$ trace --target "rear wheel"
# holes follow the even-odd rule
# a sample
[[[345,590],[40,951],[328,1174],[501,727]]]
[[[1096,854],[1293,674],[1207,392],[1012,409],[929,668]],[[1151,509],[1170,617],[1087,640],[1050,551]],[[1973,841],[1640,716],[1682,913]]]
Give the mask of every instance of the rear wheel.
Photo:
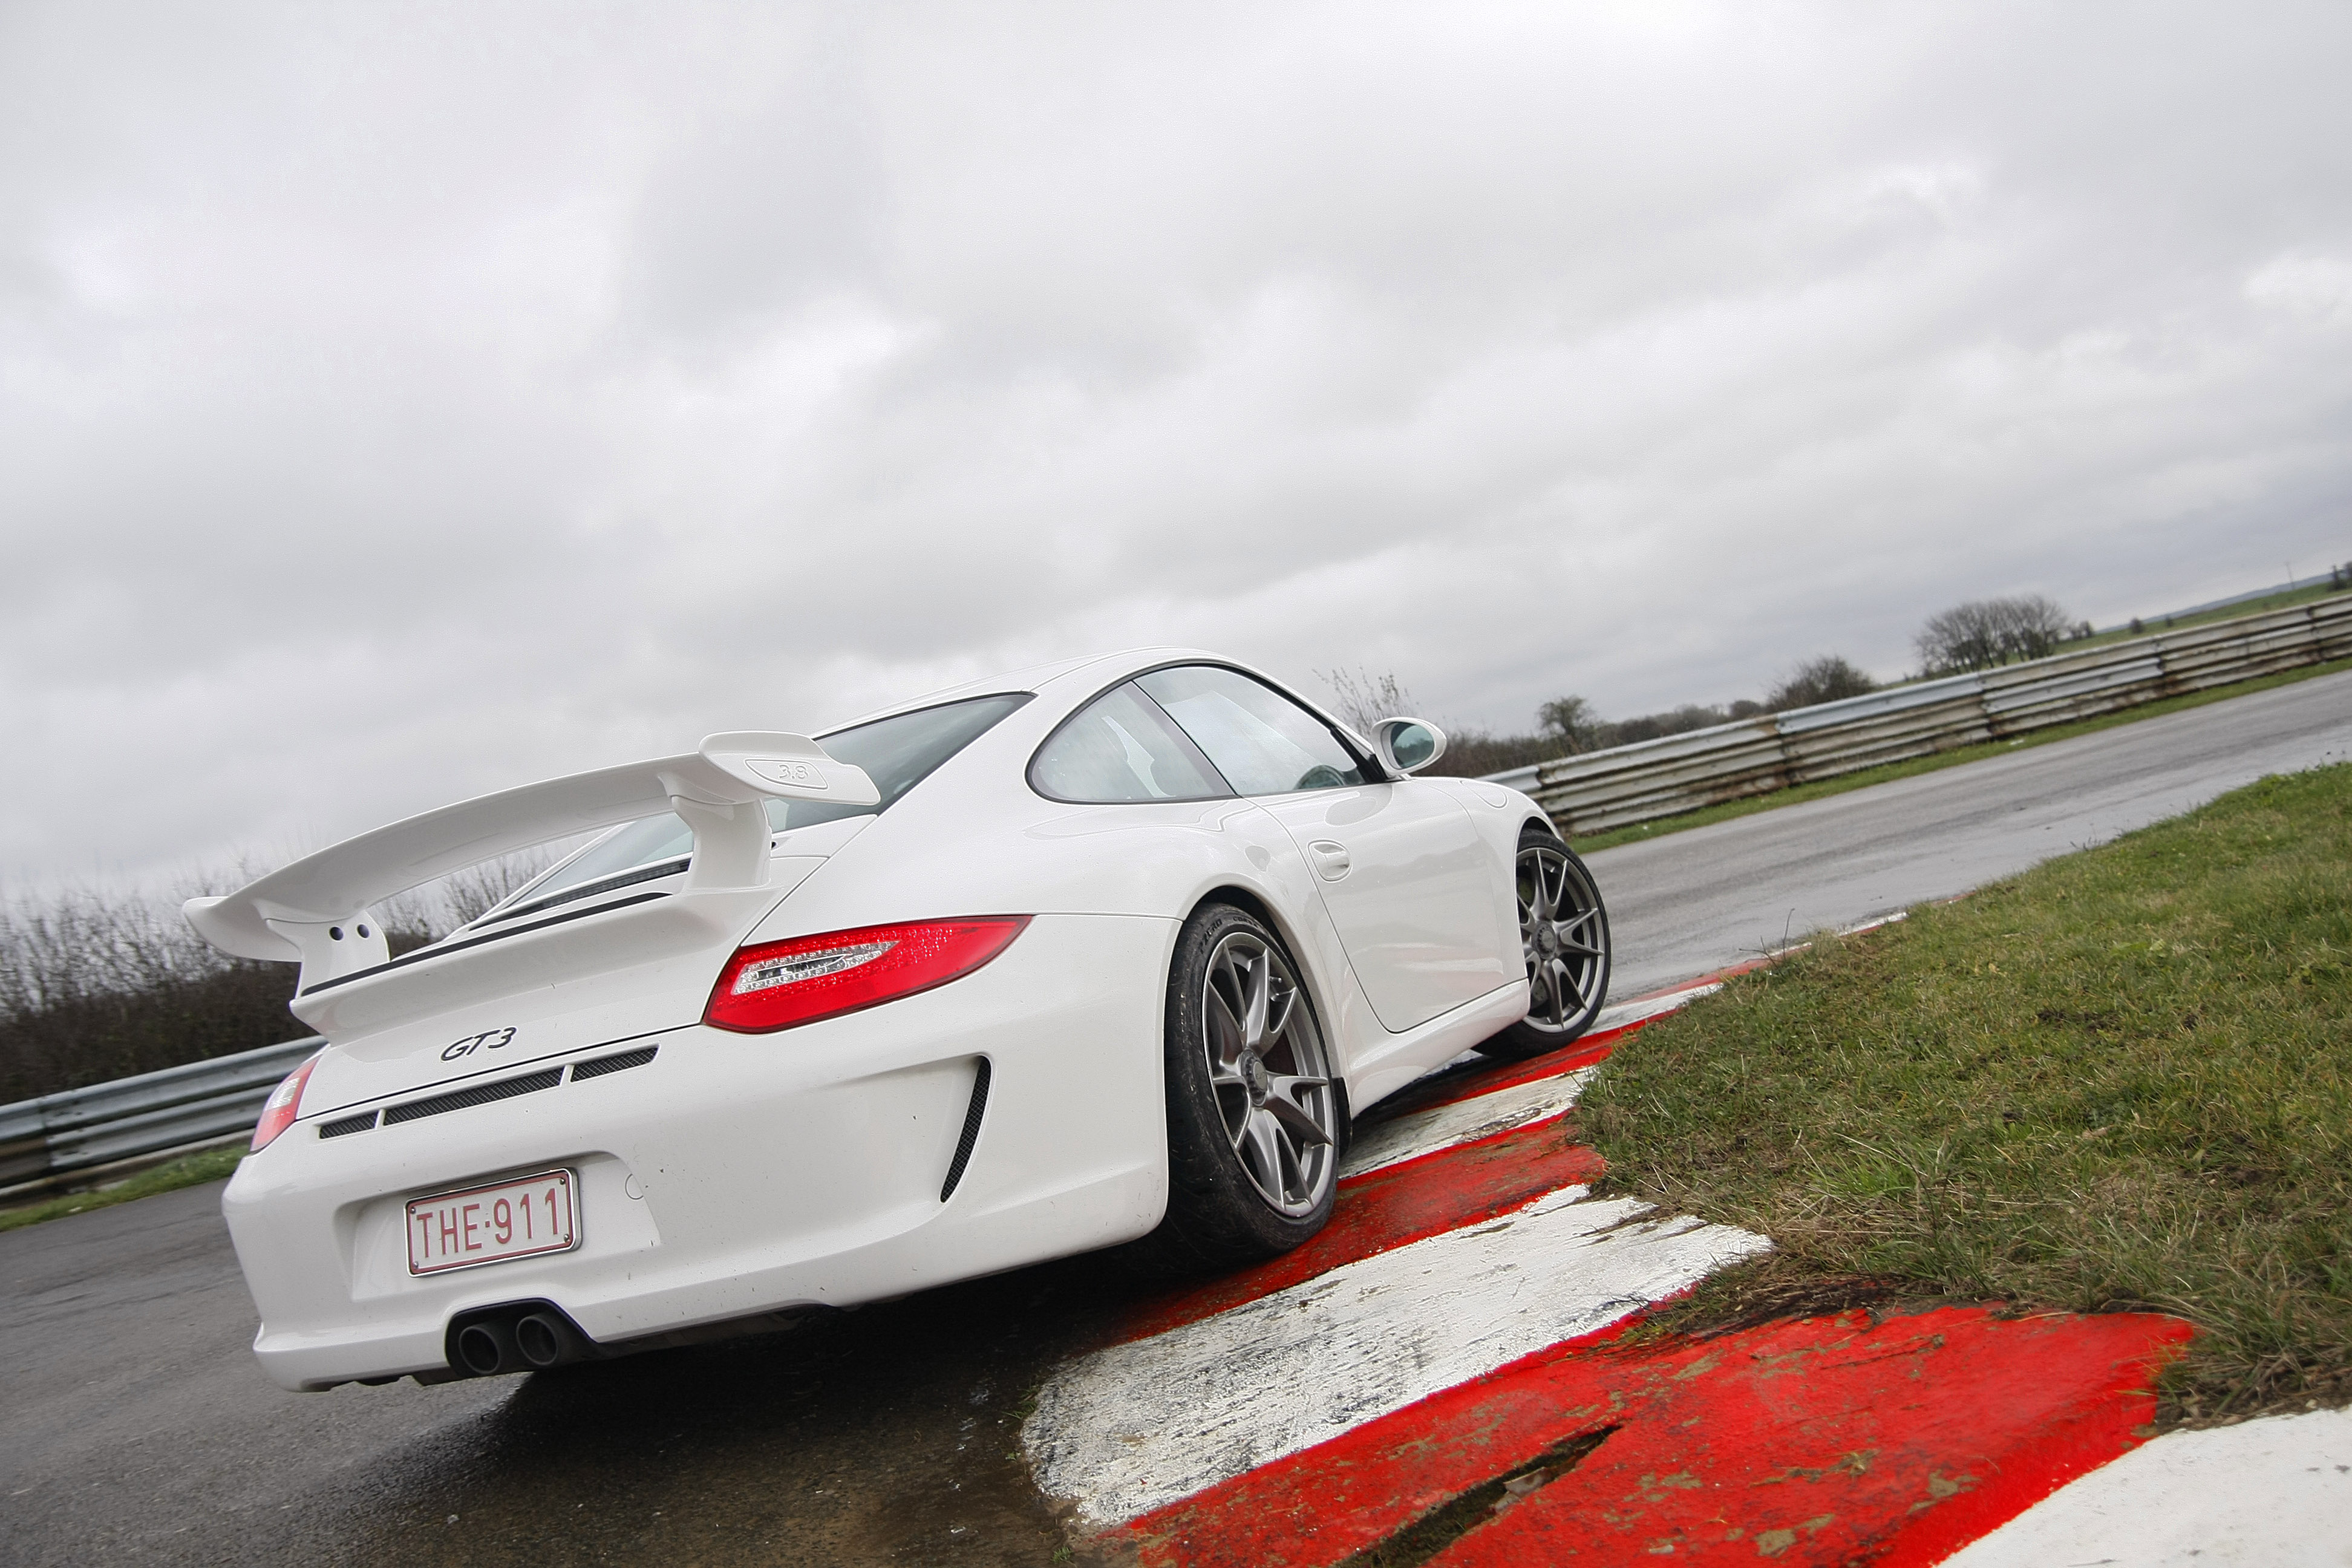
[[[1588,1030],[1604,1005],[1612,966],[1608,918],[1593,878],[1580,858],[1550,830],[1532,824],[1523,830],[1517,858],[1517,893],[1523,949],[1531,990],[1528,1017],[1476,1047],[1484,1054],[1510,1059],[1536,1056],[1567,1044]]]
[[[1209,903],[1188,921],[1177,942],[1166,1007],[1165,1052],[1171,1187],[1167,1214],[1160,1228],[1135,1247],[1133,1260],[1156,1272],[1193,1272],[1235,1266],[1288,1251],[1318,1232],[1332,1211],[1343,1119],[1341,1097],[1309,998],[1279,940],[1257,919],[1234,906]]]

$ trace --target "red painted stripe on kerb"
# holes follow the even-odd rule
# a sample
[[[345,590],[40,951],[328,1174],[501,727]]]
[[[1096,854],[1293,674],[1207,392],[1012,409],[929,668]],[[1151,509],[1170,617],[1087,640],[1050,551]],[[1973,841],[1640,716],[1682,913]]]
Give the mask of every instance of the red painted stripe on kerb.
[[[1328,1225],[1306,1245],[1262,1264],[1148,1302],[1120,1325],[1116,1340],[1141,1339],[1204,1318],[1308,1279],[1347,1263],[1495,1217],[1562,1187],[1596,1183],[1606,1167],[1596,1151],[1567,1142],[1559,1117],[1476,1142],[1455,1145],[1344,1183]]]
[[[1583,1036],[1558,1052],[1516,1063],[1496,1062],[1491,1068],[1441,1073],[1407,1087],[1374,1108],[1381,1120],[1452,1103],[1579,1069],[1603,1060],[1622,1039],[1680,1010],[1678,1006]],[[1773,960],[1767,956],[1702,975],[1617,1005],[1623,1007],[1692,993],[1769,964]]]
[[[1647,1018],[1587,1037],[1556,1052],[1526,1061],[1453,1072],[1416,1082],[1374,1107],[1374,1119],[1384,1121],[1476,1098],[1500,1090],[1573,1072],[1606,1058],[1619,1042],[1656,1019]]]
[[[1379,1543],[1447,1502],[1580,1435],[1609,1432],[1575,1467],[1490,1514],[1431,1562],[1450,1568],[1538,1564],[1652,1564],[1660,1560],[1929,1564],[2131,1447],[2154,1411],[2153,1378],[2192,1332],[2181,1321],[2141,1314],[2000,1320],[1980,1309],[1941,1309],[1874,1325],[1860,1311],[1651,1347],[1570,1341],[1136,1521],[1121,1530],[1146,1564],[1318,1568]]]

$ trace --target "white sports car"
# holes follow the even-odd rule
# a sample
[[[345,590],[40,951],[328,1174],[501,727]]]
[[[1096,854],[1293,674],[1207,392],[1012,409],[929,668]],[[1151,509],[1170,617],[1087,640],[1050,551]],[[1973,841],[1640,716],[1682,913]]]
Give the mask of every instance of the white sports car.
[[[710,736],[696,752],[562,778],[427,813],[314,854],[186,913],[202,935],[232,954],[301,963],[294,1012],[330,1041],[276,1090],[223,1204],[262,1321],[256,1353],[287,1388],[514,1372],[767,1326],[813,1306],[854,1304],[1123,1242],[1179,1268],[1224,1267],[1297,1246],[1328,1218],[1350,1116],[1465,1049],[1527,1056],[1573,1039],[1601,1007],[1610,968],[1606,918],[1591,878],[1528,796],[1486,781],[1408,776],[1438,758],[1444,736],[1415,719],[1386,720],[1368,742],[1269,679],[1215,655],[1160,649],[1068,662],[958,689],[816,737],[750,731]],[[605,826],[611,830],[459,931],[394,958],[369,905],[408,887],[515,849]]]

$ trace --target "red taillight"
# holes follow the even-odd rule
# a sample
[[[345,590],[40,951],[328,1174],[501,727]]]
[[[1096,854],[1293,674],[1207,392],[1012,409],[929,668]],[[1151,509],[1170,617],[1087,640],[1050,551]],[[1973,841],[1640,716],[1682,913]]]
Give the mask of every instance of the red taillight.
[[[704,1016],[707,1025],[740,1032],[771,1032],[873,1005],[940,985],[982,966],[1002,952],[1028,923],[1028,916],[920,921],[844,931],[743,947],[732,956],[715,985]]]
[[[293,1124],[299,1114],[299,1102],[309,1079],[319,1059],[314,1054],[280,1082],[266,1102],[250,1144],[252,1152],[260,1151]]]

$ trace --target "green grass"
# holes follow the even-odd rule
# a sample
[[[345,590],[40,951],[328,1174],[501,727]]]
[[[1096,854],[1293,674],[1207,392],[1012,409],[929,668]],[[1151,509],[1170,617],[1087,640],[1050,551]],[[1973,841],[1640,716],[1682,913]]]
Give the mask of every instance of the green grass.
[[[2352,658],[2274,674],[2034,731],[2024,736],[1959,748],[1707,807],[1670,817],[1571,837],[1580,855],[1623,845],[1997,756],[2352,668]]]
[[[2262,781],[2199,810],[1856,938],[1829,939],[1643,1031],[1638,1047],[1613,1057],[1581,1101],[1582,1128],[1610,1161],[1612,1188],[1769,1235],[1780,1255],[1718,1279],[1683,1310],[1685,1326],[1875,1297],[1991,1299],[2083,1312],[2139,1307],[2183,1315],[2202,1331],[2165,1386],[2167,1420],[2221,1417],[2352,1397],[2352,765]]]
[[[120,1183],[89,1192],[73,1194],[0,1212],[0,1232],[219,1179],[231,1174],[247,1150],[241,1142],[198,1152],[142,1172]]]

